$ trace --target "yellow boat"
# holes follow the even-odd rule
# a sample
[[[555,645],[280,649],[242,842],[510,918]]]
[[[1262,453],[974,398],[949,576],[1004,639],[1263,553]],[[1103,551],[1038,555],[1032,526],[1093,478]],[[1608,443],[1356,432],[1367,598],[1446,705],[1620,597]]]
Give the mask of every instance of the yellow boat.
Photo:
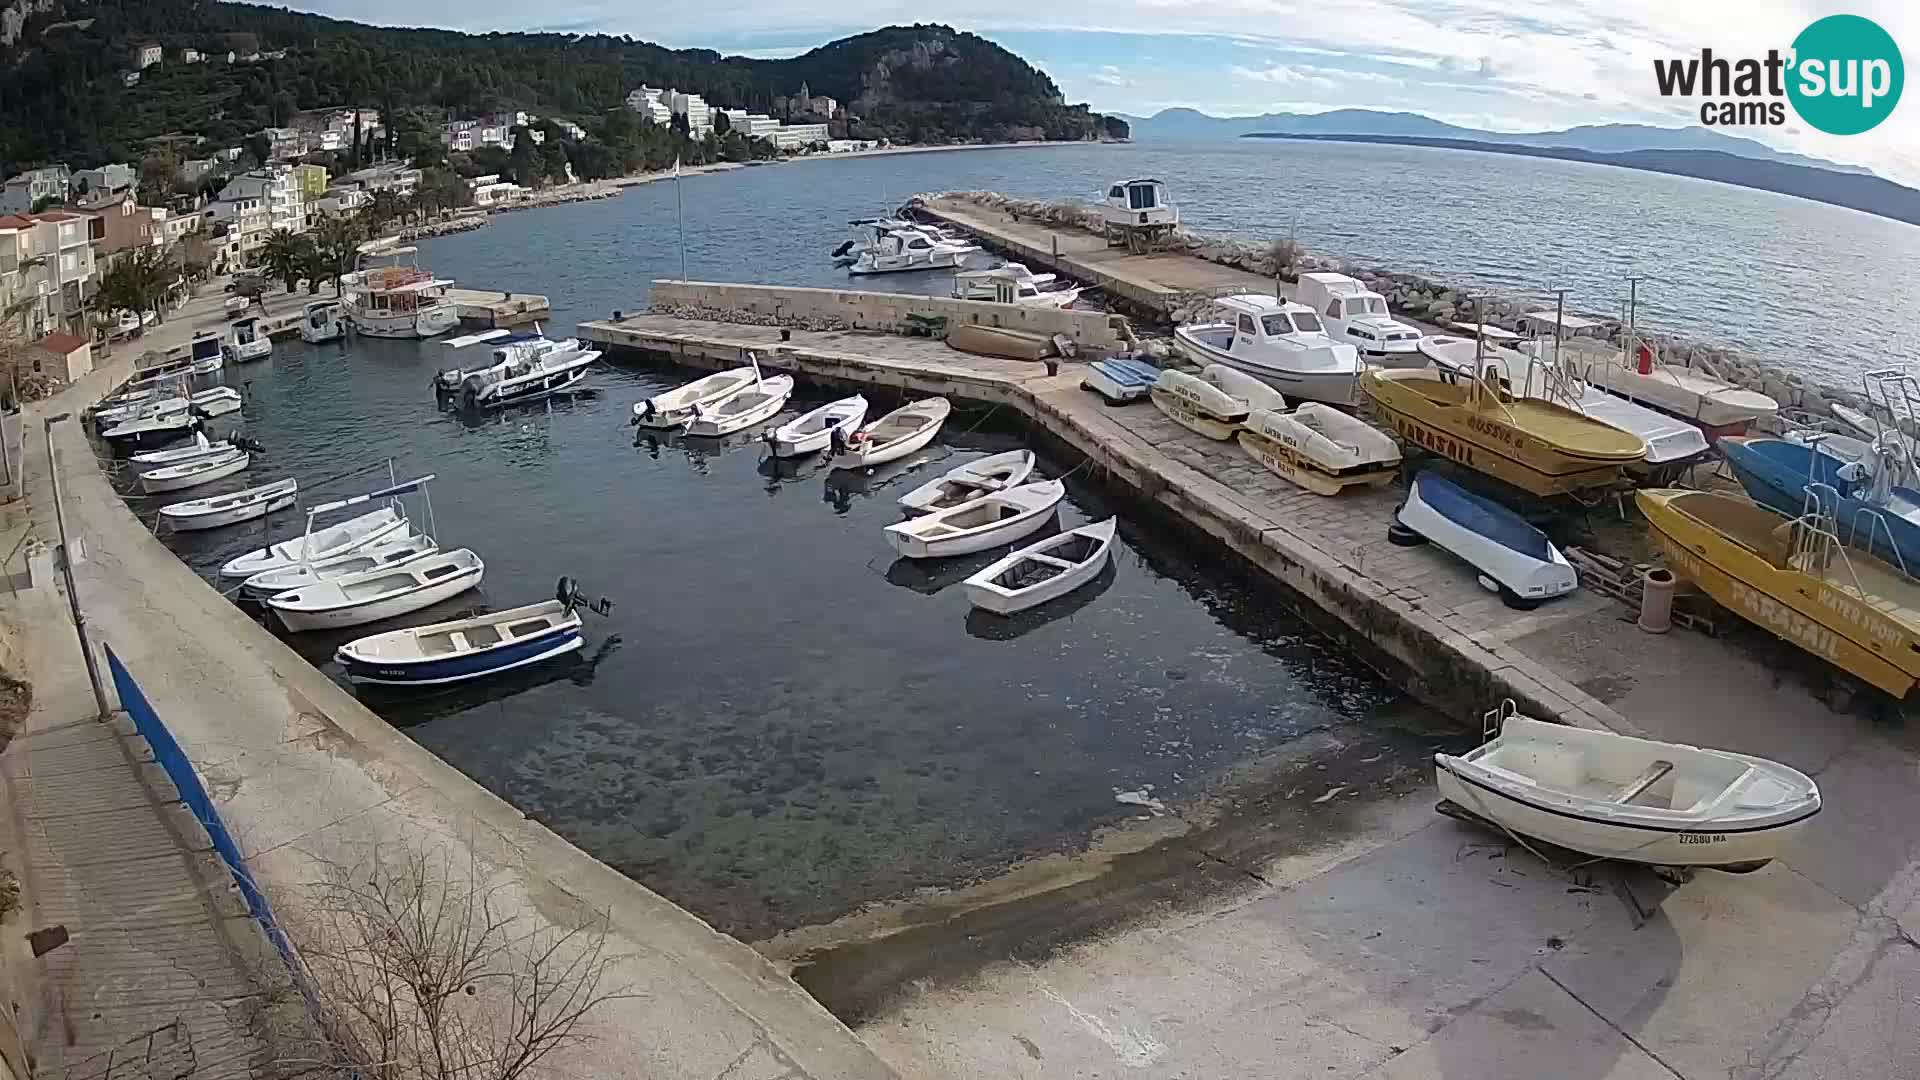
[[[1812,514],[1792,519],[1737,495],[1674,489],[1637,491],[1635,499],[1674,569],[1727,609],[1898,699],[1904,697],[1920,677],[1920,584],[1893,566],[1837,542],[1830,515]]]
[[[1564,407],[1534,398],[1515,398],[1492,384],[1469,378],[1443,381],[1426,369],[1368,370],[1359,382],[1382,416],[1408,443],[1439,454],[1536,495],[1548,496],[1621,483],[1624,469],[1642,460],[1647,451],[1645,440]]]

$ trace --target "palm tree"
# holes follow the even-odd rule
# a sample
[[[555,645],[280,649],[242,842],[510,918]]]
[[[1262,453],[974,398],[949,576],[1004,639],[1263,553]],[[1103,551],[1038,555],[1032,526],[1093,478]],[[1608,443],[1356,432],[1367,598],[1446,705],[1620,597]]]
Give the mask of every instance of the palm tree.
[[[319,277],[333,279],[337,296],[340,291],[338,277],[351,270],[358,246],[365,234],[362,219],[340,214],[330,214],[322,217],[313,228],[314,265],[322,269]]]
[[[276,229],[268,237],[262,250],[262,259],[271,276],[282,280],[289,292],[294,291],[305,269],[306,253],[311,246],[311,240],[303,234],[296,234],[284,229]]]

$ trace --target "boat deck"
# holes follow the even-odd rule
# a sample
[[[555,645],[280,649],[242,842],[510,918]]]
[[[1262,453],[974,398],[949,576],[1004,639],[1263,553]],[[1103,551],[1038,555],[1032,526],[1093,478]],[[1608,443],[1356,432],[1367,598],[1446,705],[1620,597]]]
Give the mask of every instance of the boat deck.
[[[1418,696],[1460,716],[1508,696],[1529,703],[1533,713],[1585,725],[1622,723],[1614,711],[1522,651],[1512,641],[1540,628],[1613,610],[1611,599],[1583,590],[1522,615],[1482,588],[1468,566],[1433,547],[1400,548],[1387,541],[1386,528],[1403,494],[1397,489],[1353,489],[1332,498],[1309,493],[1254,462],[1233,442],[1214,442],[1190,431],[1145,402],[1113,407],[1080,387],[1086,368],[1070,361],[1053,377],[1040,364],[962,354],[935,340],[863,333],[792,330],[784,343],[779,328],[647,315],[582,323],[578,332],[617,358],[621,351],[659,354],[701,369],[734,368],[753,350],[768,369],[797,372],[813,380],[941,394],[1010,406],[1075,451],[1095,461],[1117,485],[1140,494],[1236,550],[1300,595],[1309,618],[1324,612],[1412,674]],[[876,412],[893,403],[875,398]]]

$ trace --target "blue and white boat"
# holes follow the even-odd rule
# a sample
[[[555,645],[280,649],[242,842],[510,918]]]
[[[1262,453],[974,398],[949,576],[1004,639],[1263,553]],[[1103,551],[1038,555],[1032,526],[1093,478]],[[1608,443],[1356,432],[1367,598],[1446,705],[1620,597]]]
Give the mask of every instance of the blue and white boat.
[[[1398,524],[1418,538],[1404,542],[1430,541],[1466,562],[1482,573],[1482,584],[1496,591],[1508,606],[1520,609],[1532,608],[1544,600],[1573,591],[1578,585],[1576,572],[1543,532],[1506,506],[1461,487],[1433,470],[1423,470],[1415,477],[1405,501],[1395,514]]]
[[[1920,492],[1899,482],[1904,476],[1901,447],[1883,440],[1872,444],[1874,461],[1849,462],[1800,441],[1761,437],[1724,437],[1717,444],[1748,496],[1793,518],[1807,512],[1809,484],[1827,485],[1837,493],[1836,505],[1824,508],[1832,513],[1840,540],[1903,568],[1920,567]]]
[[[1160,375],[1160,369],[1150,363],[1129,357],[1117,357],[1091,362],[1081,387],[1097,394],[1110,404],[1125,404],[1147,396]]]
[[[470,680],[535,664],[575,652],[582,647],[580,606],[604,615],[611,607],[609,600],[584,601],[571,579],[562,577],[554,599],[476,617],[386,632],[357,639],[338,648],[335,657],[354,681],[394,686],[437,686]]]

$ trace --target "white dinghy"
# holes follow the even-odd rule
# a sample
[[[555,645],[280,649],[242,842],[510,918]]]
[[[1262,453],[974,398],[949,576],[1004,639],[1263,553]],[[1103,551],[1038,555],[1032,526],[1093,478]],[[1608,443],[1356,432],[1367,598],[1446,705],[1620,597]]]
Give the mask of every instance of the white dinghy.
[[[239,410],[243,404],[243,398],[240,392],[230,387],[221,386],[194,393],[189,400],[190,404],[204,418],[218,417]]]
[[[821,406],[767,434],[765,438],[775,457],[794,457],[817,452],[830,447],[836,430],[844,434],[856,429],[864,422],[869,402],[858,394]]]
[[[719,437],[747,429],[772,418],[779,413],[793,393],[795,384],[792,376],[781,374],[762,381],[731,397],[714,408],[697,407],[684,428],[686,435],[704,437]]]
[[[714,409],[733,396],[753,387],[760,381],[757,366],[748,366],[715,373],[637,403],[633,407],[635,422],[644,427],[657,428],[676,428],[685,424],[698,408]]]
[[[1205,437],[1217,440],[1230,440],[1252,408],[1246,399],[1234,396],[1205,378],[1173,370],[1164,370],[1151,391],[1152,402],[1169,418]]]
[[[1573,591],[1577,586],[1577,573],[1544,533],[1506,506],[1465,489],[1430,469],[1417,473],[1395,518],[1406,534],[1389,536],[1402,545],[1429,541],[1465,561],[1481,573],[1483,586],[1497,593],[1510,608],[1531,609],[1543,601]]]
[[[142,490],[148,493],[161,493],[193,488],[243,471],[250,466],[250,455],[244,451],[235,449],[222,456],[206,457],[193,461],[154,469],[141,475],[139,480]]]
[[[911,513],[925,513],[961,505],[991,493],[1025,483],[1035,466],[1035,455],[1029,450],[1013,450],[974,460],[956,467],[945,474],[916,488],[899,499],[899,506]]]
[[[1387,487],[1397,474],[1401,459],[1399,447],[1389,436],[1360,420],[1318,402],[1306,402],[1290,412],[1255,409],[1236,436],[1241,447],[1251,458],[1283,477],[1317,494],[1332,496],[1351,486]]]
[[[134,465],[144,467],[157,467],[178,465],[212,457],[223,457],[237,450],[257,450],[259,445],[240,436],[215,442],[207,440],[204,433],[195,431],[193,443],[185,446],[132,455],[128,460]]]
[[[316,531],[311,528],[314,515],[356,504],[351,499],[324,505],[309,512],[307,530],[301,535],[236,557],[220,567],[220,577],[245,578],[264,572],[345,554],[404,533],[408,521],[397,506],[387,506]],[[370,501],[370,497],[358,497],[361,502]]]
[[[1092,580],[1108,562],[1117,519],[1110,518],[1049,537],[1000,559],[964,581],[968,601],[975,607],[1005,616],[1063,596]]]
[[[1785,845],[1822,807],[1816,782],[1784,764],[1733,752],[1654,741],[1535,720],[1516,714],[1510,701],[1488,721],[1502,722],[1497,737],[1464,755],[1435,754],[1436,779],[1447,814],[1456,809],[1517,834],[1591,856],[1665,867],[1708,867],[1734,872],[1754,871],[1781,854]]]
[[[414,559],[434,554],[439,550],[436,540],[429,536],[412,534],[403,528],[402,535],[395,535],[378,543],[326,559],[265,571],[247,578],[242,583],[243,591],[250,596],[261,598],[319,583],[404,564]]]
[[[297,480],[289,478],[228,494],[174,504],[160,509],[160,519],[177,531],[195,531],[215,528],[264,517],[267,513],[293,505],[298,493]]]
[[[875,466],[897,460],[924,448],[932,442],[951,412],[951,403],[945,397],[934,397],[915,402],[892,411],[876,422],[846,436],[844,446],[837,437],[834,441],[835,454],[831,463],[834,468],[851,469]]]
[[[929,558],[968,554],[988,550],[1028,536],[1043,526],[1066,492],[1060,480],[1048,480],[1010,488],[958,506],[887,526],[885,532],[894,549],[907,558]]]
[[[413,613],[478,586],[484,574],[484,563],[469,549],[462,548],[409,561],[401,566],[378,569],[273,595],[266,602],[290,631],[324,630],[355,626]]]

